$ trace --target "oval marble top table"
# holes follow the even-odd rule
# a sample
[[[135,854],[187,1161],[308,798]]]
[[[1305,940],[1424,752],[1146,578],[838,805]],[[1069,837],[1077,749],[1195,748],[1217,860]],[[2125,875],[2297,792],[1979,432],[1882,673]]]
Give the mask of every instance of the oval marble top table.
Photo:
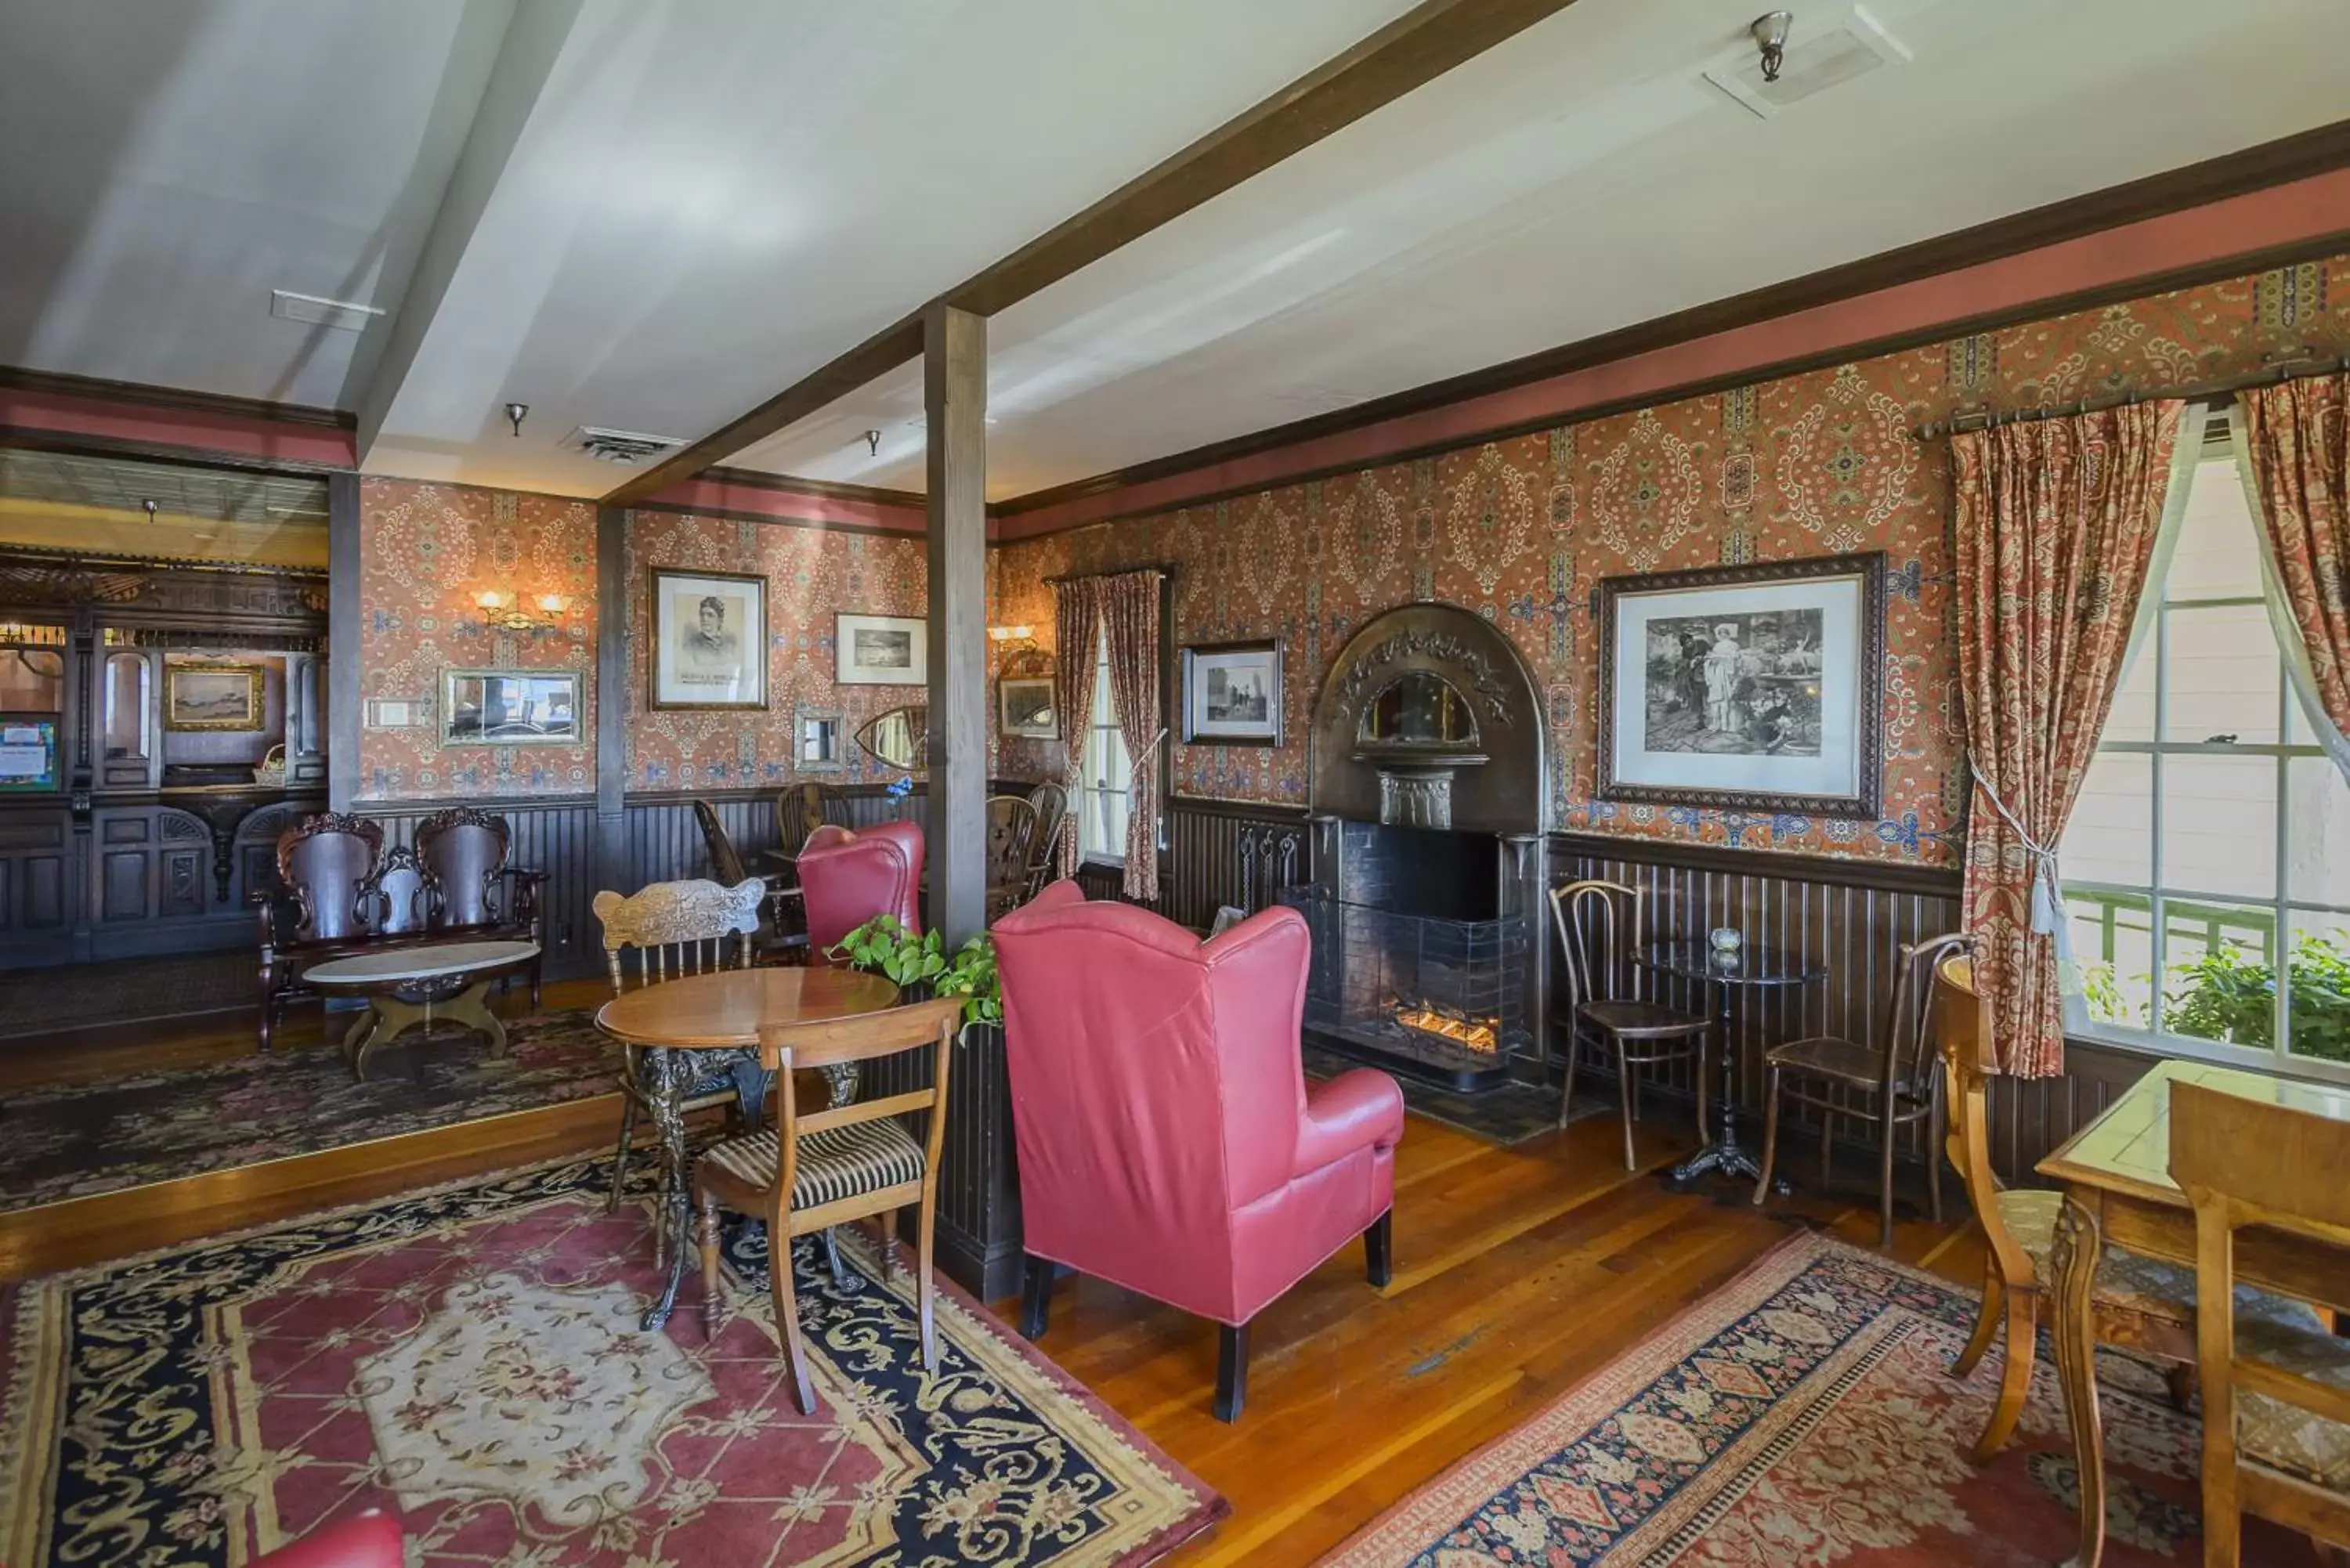
[[[493,1058],[504,1058],[508,1046],[504,1024],[486,1006],[487,992],[493,979],[529,962],[540,953],[536,943],[516,940],[458,940],[418,945],[330,961],[304,971],[303,981],[318,989],[366,995],[369,1003],[345,1036],[342,1047],[356,1077],[364,1079],[369,1055],[412,1028],[430,1025],[437,1017],[451,1019],[488,1038]]]
[[[535,943],[516,940],[435,943],[335,960],[308,968],[303,975],[307,983],[351,989],[463,976],[483,969],[522,962],[536,956],[540,950]]]

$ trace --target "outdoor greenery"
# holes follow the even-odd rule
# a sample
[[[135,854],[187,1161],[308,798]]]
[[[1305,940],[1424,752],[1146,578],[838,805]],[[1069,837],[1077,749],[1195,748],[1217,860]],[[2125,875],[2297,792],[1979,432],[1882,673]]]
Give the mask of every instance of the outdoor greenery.
[[[2273,967],[2240,949],[2221,943],[2194,961],[2170,969],[2164,992],[2165,1025],[2169,1033],[2263,1048],[2273,1046],[2276,981]],[[2292,1052],[2296,1055],[2350,1062],[2350,953],[2327,936],[2303,931],[2297,936],[2287,961]],[[2110,962],[2084,965],[2085,997],[2093,1018],[2150,1028],[2149,1007],[2126,1003]]]
[[[993,940],[983,933],[972,937],[951,954],[945,952],[940,933],[934,929],[916,938],[891,916],[882,914],[849,932],[827,954],[856,968],[885,976],[912,998],[956,995],[963,998],[965,1024],[1000,1025],[1003,1019],[1002,997]]]

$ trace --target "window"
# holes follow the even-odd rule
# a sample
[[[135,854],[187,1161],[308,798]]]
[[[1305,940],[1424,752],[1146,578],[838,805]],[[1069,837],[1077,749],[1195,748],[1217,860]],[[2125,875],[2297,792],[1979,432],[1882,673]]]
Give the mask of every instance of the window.
[[[1091,711],[1084,744],[1078,801],[1080,853],[1087,857],[1123,862],[1126,853],[1131,774],[1130,760],[1119,726],[1112,689],[1107,636],[1099,638]]]
[[[2350,788],[2306,722],[2269,617],[2262,544],[2232,457],[2209,456],[2197,465],[2165,568],[2158,546],[2152,618],[2124,680],[2059,852],[2071,946],[2086,991],[2071,1022],[2078,1031],[2257,1064],[2340,1063],[2350,1072]]]

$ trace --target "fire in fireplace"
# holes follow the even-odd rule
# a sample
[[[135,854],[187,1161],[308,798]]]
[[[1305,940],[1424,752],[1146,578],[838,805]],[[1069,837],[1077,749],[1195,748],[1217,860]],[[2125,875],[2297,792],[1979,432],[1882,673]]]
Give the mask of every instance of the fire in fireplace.
[[[1395,1021],[1404,1028],[1434,1036],[1478,1053],[1491,1054],[1499,1053],[1499,1018],[1478,1020],[1422,1002],[1398,1005],[1394,1012]]]

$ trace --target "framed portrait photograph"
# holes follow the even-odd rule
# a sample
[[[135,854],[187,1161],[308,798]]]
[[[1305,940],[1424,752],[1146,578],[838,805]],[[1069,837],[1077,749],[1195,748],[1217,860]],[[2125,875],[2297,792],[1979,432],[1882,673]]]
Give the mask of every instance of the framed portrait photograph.
[[[767,579],[761,576],[690,570],[655,566],[650,569],[650,707],[657,710],[707,710],[764,709],[767,705]]]
[[[1603,579],[1600,584],[1601,657],[1597,795],[1606,800],[1875,819],[1879,812],[1882,768],[1881,686],[1884,647],[1884,556],[1882,552]]]
[[[1000,732],[1004,737],[1054,739],[1059,736],[1056,705],[1056,681],[1053,676],[1003,677],[999,681]]]
[[[1183,742],[1188,744],[1279,745],[1283,731],[1282,645],[1277,638],[1186,647],[1182,650]]]
[[[837,682],[843,684],[927,685],[927,622],[922,618],[842,613],[836,616]]]
[[[180,732],[250,732],[264,727],[264,674],[261,666],[250,664],[171,664],[166,667],[164,722],[167,730]]]
[[[443,670],[440,708],[442,745],[523,744],[582,745],[581,673],[575,670],[500,670],[452,669]]]

